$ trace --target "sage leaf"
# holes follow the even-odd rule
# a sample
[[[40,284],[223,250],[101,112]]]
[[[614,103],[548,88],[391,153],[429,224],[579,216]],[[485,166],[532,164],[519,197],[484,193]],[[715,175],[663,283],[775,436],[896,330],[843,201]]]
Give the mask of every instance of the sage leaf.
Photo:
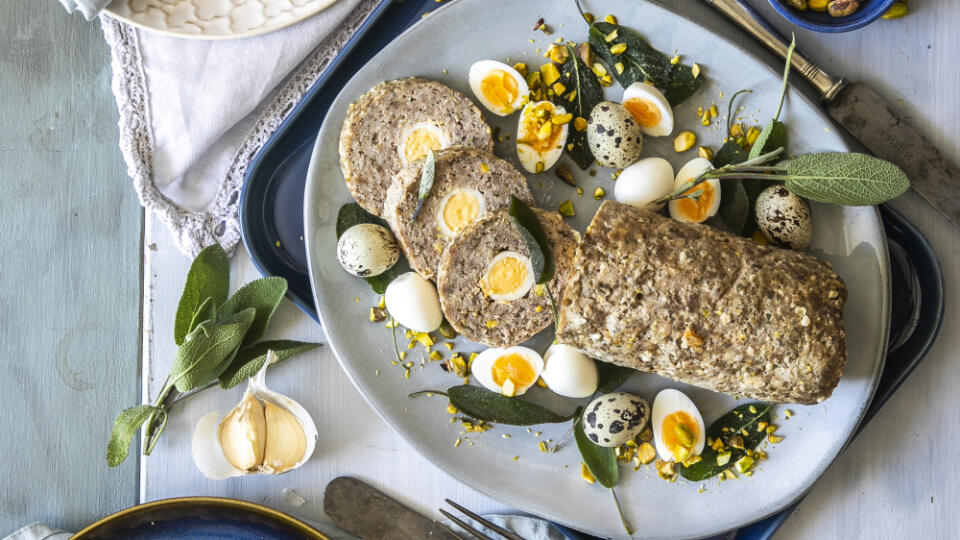
[[[185,337],[192,330],[191,325],[200,305],[210,296],[217,306],[226,301],[229,290],[229,263],[225,252],[219,244],[214,244],[201,250],[192,263],[187,275],[185,285],[178,304],[174,325],[174,338],[177,345],[182,344]]]
[[[216,320],[216,303],[213,297],[207,297],[200,305],[193,317],[189,326],[187,335],[189,335],[201,324],[207,321],[212,321]]]
[[[509,212],[524,239],[529,251],[535,278],[537,284],[548,283],[555,275],[555,263],[551,244],[534,210],[524,202],[515,196],[511,196],[511,202]]]
[[[771,121],[767,124],[754,143],[749,156],[752,159],[778,148],[786,148],[787,142],[787,130],[785,124],[779,121],[789,84],[789,77],[792,57],[796,44],[794,35],[785,57],[785,65],[781,83],[781,87],[775,114]]]
[[[106,459],[109,467],[115,467],[121,464],[129,454],[129,448],[134,436],[141,426],[157,412],[166,414],[162,409],[149,405],[140,405],[121,411],[116,417],[106,451]]]
[[[507,397],[478,386],[468,385],[461,385],[447,389],[447,396],[450,402],[465,415],[488,422],[512,425],[523,426],[551,423],[561,423],[569,420],[573,417],[561,415],[542,406],[513,397]]]
[[[595,361],[598,373],[598,382],[597,393],[604,394],[609,393],[614,391],[624,384],[631,376],[638,372],[631,368],[614,364],[609,362],[599,361]]]
[[[260,342],[250,347],[239,350],[235,357],[227,368],[220,376],[219,385],[224,389],[229,389],[245,381],[250,377],[256,374],[262,367],[267,357],[267,352],[272,350],[277,356],[276,362],[284,360],[319,347],[322,344],[287,340],[270,340]]]
[[[734,140],[730,140],[723,145],[714,157],[713,164],[714,168],[719,168],[731,164],[738,164],[746,161],[749,157],[749,153]]]
[[[245,336],[241,347],[247,347],[260,340],[264,335],[272,317],[287,291],[287,283],[284,278],[276,277],[267,277],[250,282],[235,292],[218,310],[218,320],[223,321],[246,309],[251,308],[255,309],[256,315]]]
[[[374,223],[389,228],[386,222],[363,209],[359,204],[354,202],[345,204],[339,209],[336,225],[336,236],[339,239],[345,231],[355,225],[363,223]],[[376,293],[380,294],[384,294],[386,288],[400,273],[399,269],[404,265],[401,264],[403,257],[401,254],[401,261],[380,275],[368,277],[364,278],[371,286]]]
[[[410,219],[411,222],[415,221],[420,212],[425,201],[429,195],[433,185],[435,177],[435,155],[432,149],[428,149],[423,166],[420,180],[418,188],[418,201],[414,212]]]
[[[772,405],[756,402],[741,405],[714,421],[706,431],[706,437],[724,441],[725,450],[730,452],[729,460],[722,465],[718,465],[717,457],[721,454],[709,446],[705,446],[704,451],[700,454],[701,460],[689,466],[681,466],[680,474],[687,480],[696,481],[703,481],[719,474],[731,467],[746,454],[746,449],[754,449],[766,436],[766,432],[757,428],[759,422],[769,422],[769,411]],[[739,436],[743,442],[743,449],[730,447],[729,442],[734,436]]]
[[[851,206],[868,206],[880,204],[897,197],[910,187],[909,179],[901,169],[892,163],[867,155],[855,153],[820,153],[804,155],[787,163],[786,187],[797,195],[820,202]]]
[[[192,337],[178,348],[170,374],[170,380],[179,392],[186,392],[205,385],[216,380],[229,364],[257,315],[255,309],[251,307],[243,310],[221,324],[201,325]]]
[[[595,479],[603,486],[609,488],[615,487],[619,480],[619,469],[614,448],[602,447],[592,442],[585,433],[581,421],[574,426],[574,437],[581,457]]]
[[[603,90],[590,66],[586,65],[576,52],[571,44],[567,44],[569,57],[560,68],[561,77],[557,80],[567,89],[562,95],[553,94],[550,98],[553,103],[561,106],[575,118],[588,119],[594,107],[603,100]],[[570,129],[564,150],[583,171],[594,163],[594,157],[589,147],[586,130],[581,131]],[[568,98],[572,95],[573,99]]]

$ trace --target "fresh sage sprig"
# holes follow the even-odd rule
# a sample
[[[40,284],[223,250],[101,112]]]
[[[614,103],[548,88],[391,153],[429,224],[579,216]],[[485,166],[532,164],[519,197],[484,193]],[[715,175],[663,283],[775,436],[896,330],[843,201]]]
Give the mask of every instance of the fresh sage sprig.
[[[581,421],[577,421],[574,426],[573,431],[578,450],[584,463],[596,480],[603,486],[610,489],[612,495],[623,526],[628,535],[633,533],[632,529],[624,514],[614,489],[619,481],[619,467],[614,448],[600,446],[592,442],[585,433]]]
[[[567,44],[568,58],[559,68],[560,76],[559,82],[567,90],[562,94],[554,94],[550,98],[553,103],[561,106],[575,118],[587,119],[594,107],[604,99],[603,90],[595,74],[590,67],[581,59],[572,45]],[[595,161],[588,144],[586,131],[571,129],[564,150],[582,170],[587,170]]]
[[[536,284],[544,285],[550,301],[556,326],[559,320],[558,309],[550,288],[549,283],[554,277],[556,269],[552,246],[534,210],[524,202],[515,196],[511,196],[511,201],[509,213],[524,239],[529,251]]]
[[[435,177],[435,155],[432,149],[428,149],[422,169],[420,181],[418,187],[418,201],[414,212],[410,218],[411,222],[415,221],[421,210],[425,201],[429,195],[433,185]]]
[[[149,455],[164,430],[171,410],[176,403],[189,396],[217,385],[225,389],[232,388],[259,371],[265,362],[268,349],[276,352],[279,361],[316,348],[319,344],[287,340],[261,340],[277,307],[286,293],[288,283],[282,278],[270,277],[256,280],[244,286],[228,298],[229,284],[229,264],[222,248],[216,244],[201,251],[191,265],[175,317],[174,340],[178,347],[169,375],[154,402],[123,410],[116,417],[105,457],[110,466],[117,466],[127,458],[133,437],[145,423],[143,453]]]
[[[779,121],[789,84],[789,78],[792,56],[797,42],[794,35],[786,54],[785,64],[777,107],[774,116],[761,132],[751,148],[749,158],[755,158],[768,151],[787,146],[787,129],[785,124]]]
[[[420,391],[410,394],[410,398],[428,395],[437,395],[447,397],[450,403],[466,416],[487,422],[520,426],[527,426],[552,423],[561,423],[571,419],[573,415],[562,415],[539,405],[514,397],[507,397],[478,386],[470,385],[460,385],[449,388],[446,392],[431,390]]]

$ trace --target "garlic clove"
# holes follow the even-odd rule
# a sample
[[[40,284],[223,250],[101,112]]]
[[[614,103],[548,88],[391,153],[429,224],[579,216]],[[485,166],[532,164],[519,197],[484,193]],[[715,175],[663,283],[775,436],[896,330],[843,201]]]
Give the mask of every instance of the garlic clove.
[[[192,441],[192,455],[197,468],[208,478],[218,480],[248,474],[232,465],[227,459],[219,443],[219,411],[213,411],[201,418],[195,429]]]
[[[220,424],[218,440],[226,458],[233,466],[241,470],[250,471],[256,470],[263,462],[267,438],[267,422],[264,405],[248,390],[241,401]]]
[[[265,415],[266,421],[269,431],[266,439],[265,454],[262,461],[264,471],[276,474],[285,472],[295,467],[303,458],[306,451],[306,437],[300,420],[288,411],[270,402],[266,402]]]

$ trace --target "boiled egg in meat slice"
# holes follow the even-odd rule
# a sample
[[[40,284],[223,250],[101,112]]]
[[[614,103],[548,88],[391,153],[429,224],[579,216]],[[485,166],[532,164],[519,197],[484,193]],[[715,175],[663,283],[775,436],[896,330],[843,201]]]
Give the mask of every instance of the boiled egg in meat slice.
[[[532,288],[535,282],[532,262],[528,256],[514,251],[503,251],[496,255],[489,264],[481,280],[481,288],[486,296],[495,301],[508,302],[523,298]]]
[[[557,161],[561,155],[568,136],[568,125],[571,119],[563,107],[546,101],[528,103],[522,110],[519,121],[516,146],[519,161],[528,172],[535,173],[540,173],[552,167]]]
[[[664,389],[656,395],[652,409],[652,428],[656,450],[663,459],[681,462],[692,456],[701,454],[705,445],[705,427],[700,412],[690,399],[681,391],[673,389]]]
[[[471,66],[468,77],[471,89],[476,97],[486,109],[499,116],[506,116],[520,109],[529,92],[528,86],[525,80],[517,70],[506,64],[492,60],[481,60],[476,62]]]
[[[543,370],[544,363],[540,355],[534,350],[520,346],[505,348],[494,348],[483,351],[475,358],[471,365],[471,372],[480,384],[493,391],[508,397],[523,395],[529,388],[535,384]]]
[[[398,150],[401,162],[405,165],[426,155],[429,150],[437,151],[449,147],[451,143],[449,134],[432,122],[418,121],[405,128],[401,134]]]
[[[468,225],[483,217],[486,212],[484,195],[479,191],[471,188],[457,188],[445,195],[440,202],[436,218],[439,231],[446,238],[452,238]]]
[[[674,128],[674,119],[672,109],[666,97],[654,86],[641,82],[632,84],[624,90],[621,104],[628,110],[639,125],[644,134],[656,137],[670,135]]]
[[[688,196],[671,200],[668,205],[670,216],[675,220],[686,223],[701,223],[716,214],[719,208],[721,195],[720,181],[716,179],[709,179],[687,190],[683,194]],[[674,184],[674,189],[678,189],[688,182],[695,179],[705,172],[713,169],[712,164],[707,159],[697,157],[685,164],[677,173]]]

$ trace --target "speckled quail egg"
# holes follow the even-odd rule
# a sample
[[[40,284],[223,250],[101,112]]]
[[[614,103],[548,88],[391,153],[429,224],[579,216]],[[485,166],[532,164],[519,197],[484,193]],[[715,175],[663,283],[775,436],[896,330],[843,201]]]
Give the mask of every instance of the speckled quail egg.
[[[700,412],[687,395],[677,389],[664,389],[659,392],[654,400],[652,415],[652,428],[656,450],[662,459],[681,462],[692,456],[701,454],[705,445],[705,427]]]
[[[353,226],[344,232],[339,239],[337,249],[337,257],[342,267],[351,274],[362,277],[369,277],[381,274],[393,266],[398,261],[400,254],[400,249],[392,233],[383,226],[372,223],[362,223]]]
[[[616,392],[603,395],[590,402],[585,409],[583,419],[583,429],[588,438],[599,446],[608,447],[616,447],[633,439],[640,433],[647,423],[650,415],[650,408],[647,402],[638,396],[628,393]]]
[[[543,356],[545,365],[541,377],[551,391],[560,395],[573,398],[583,398],[591,396],[596,392],[598,384],[598,371],[595,362],[585,354],[577,349],[568,345],[560,344],[552,344]]]
[[[642,151],[642,140],[643,136],[640,126],[629,111],[620,104],[604,101],[595,106],[589,116],[587,128],[587,136],[590,149],[597,160],[601,165],[616,169],[622,169],[637,161]]]
[[[762,191],[756,201],[756,215],[757,223],[762,233],[771,241],[788,248],[796,250],[806,250],[812,240],[813,228],[811,213],[806,201],[783,186],[771,186]]]
[[[674,171],[672,165],[665,159],[658,157],[652,157],[643,159],[625,168],[618,177],[614,185],[614,195],[617,201],[651,211],[656,211],[663,207],[664,203],[655,203],[656,200],[669,194],[673,190],[674,182]]]
[[[433,284],[415,272],[408,272],[395,278],[387,287],[384,297],[387,310],[391,316],[401,325],[411,330],[419,332],[431,332],[438,329],[442,323],[443,317],[438,294]]]

